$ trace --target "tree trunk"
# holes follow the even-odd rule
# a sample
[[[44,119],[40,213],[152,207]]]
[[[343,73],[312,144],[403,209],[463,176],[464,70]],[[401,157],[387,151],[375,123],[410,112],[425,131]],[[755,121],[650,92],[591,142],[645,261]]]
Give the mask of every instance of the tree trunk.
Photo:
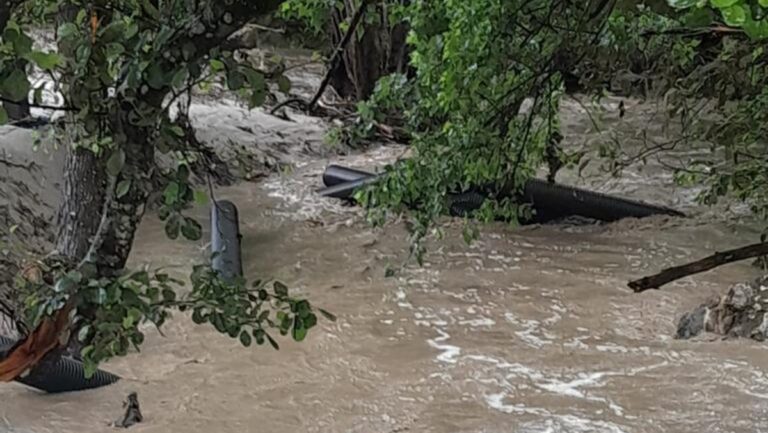
[[[100,212],[104,203],[107,180],[104,165],[94,153],[87,149],[69,147],[65,164],[64,197],[58,209],[57,224],[59,230],[56,241],[56,251],[60,254],[78,261],[82,260],[88,252],[92,239],[96,232],[102,217]]]
[[[408,68],[406,38],[408,31],[408,26],[402,22],[392,26],[385,8],[375,5],[369,5],[369,17],[377,16],[372,24],[368,19],[360,27],[361,37],[354,37],[345,50],[342,61],[332,72],[331,85],[341,97],[364,100],[370,97],[378,80],[384,76],[394,73],[406,73]],[[350,15],[354,13],[353,2],[348,0],[344,10],[333,9],[329,31],[331,42],[335,48],[344,36],[344,32],[340,30],[340,24],[348,20]]]
[[[93,259],[101,275],[111,275],[124,268],[131,250],[136,231],[142,218],[149,195],[153,188],[152,177],[155,171],[154,145],[144,143],[147,137],[154,131],[129,124],[127,119],[132,107],[126,105],[119,114],[113,130],[118,136],[123,134],[128,139],[121,147],[125,153],[125,163],[118,179],[112,186],[112,191],[106,191],[111,199],[106,208],[104,233],[96,246]],[[130,190],[121,197],[114,196],[117,185],[123,181],[130,182]]]

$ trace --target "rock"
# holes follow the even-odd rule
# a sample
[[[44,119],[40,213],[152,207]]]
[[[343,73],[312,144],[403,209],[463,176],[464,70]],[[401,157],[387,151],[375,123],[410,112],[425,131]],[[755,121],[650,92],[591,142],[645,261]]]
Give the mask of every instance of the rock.
[[[701,306],[690,313],[685,313],[680,319],[675,337],[679,339],[687,339],[697,335],[704,330],[705,319],[708,311],[707,307]]]
[[[710,332],[730,338],[749,338],[759,341],[768,340],[768,293],[764,293],[768,287],[768,274],[748,283],[738,283],[732,286],[726,294],[712,298],[689,313],[685,313],[679,320],[675,337],[679,339],[689,339],[703,332]]]

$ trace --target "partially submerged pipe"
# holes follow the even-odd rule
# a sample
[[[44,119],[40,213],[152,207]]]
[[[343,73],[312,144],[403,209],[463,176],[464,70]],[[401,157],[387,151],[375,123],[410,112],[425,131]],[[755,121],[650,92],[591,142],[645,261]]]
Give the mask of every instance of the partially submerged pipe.
[[[238,212],[235,204],[227,200],[213,202],[211,209],[211,251],[213,255],[211,266],[213,270],[217,271],[224,280],[230,281],[243,275],[241,256],[241,236],[239,231]]]
[[[121,379],[117,375],[98,369],[91,378],[86,379],[83,364],[76,360],[62,356],[56,362],[42,363],[31,370],[26,376],[15,379],[15,381],[36,389],[49,393],[59,393],[79,391],[97,388],[112,384]],[[0,335],[0,353],[6,353],[15,345],[16,341]]]
[[[361,170],[356,169],[333,164],[327,166],[323,174],[323,182],[326,187],[332,186],[365,178],[374,177],[378,175]]]
[[[574,216],[579,216],[604,221],[614,221],[629,217],[640,218],[656,215],[685,216],[683,213],[669,208],[611,196],[578,188],[554,184],[537,179],[529,179],[518,199],[521,203],[530,203],[535,211],[531,219],[522,223],[542,223]],[[320,195],[344,199],[351,199],[354,191],[362,186],[375,182],[380,175],[335,165],[329,165],[322,177],[326,187],[318,191]],[[464,215],[481,207],[486,197],[477,191],[469,191],[461,193],[448,194],[448,207],[452,215]]]

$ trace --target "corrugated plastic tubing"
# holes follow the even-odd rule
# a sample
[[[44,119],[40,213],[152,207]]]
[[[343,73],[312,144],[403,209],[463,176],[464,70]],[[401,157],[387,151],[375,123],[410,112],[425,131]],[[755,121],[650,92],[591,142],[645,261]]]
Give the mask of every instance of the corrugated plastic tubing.
[[[658,214],[676,216],[685,216],[681,212],[668,208],[644,203],[577,188],[549,183],[538,179],[531,179],[526,183],[519,200],[524,203],[530,203],[535,211],[534,216],[527,223],[541,223],[573,216],[580,216],[605,221],[613,221],[629,217],[640,218]],[[375,181],[379,175],[337,165],[329,165],[323,175],[323,180],[327,187],[318,191],[320,195],[345,199],[350,199],[355,189]],[[480,207],[485,199],[484,195],[477,191],[468,191],[461,193],[448,195],[448,205],[452,215],[463,215]]]
[[[83,364],[76,360],[66,357],[62,357],[54,363],[42,364],[32,369],[30,373],[26,376],[16,379],[17,382],[48,393],[61,393],[86,390],[102,387],[115,383],[120,379],[117,375],[98,369],[91,378],[86,379]],[[0,335],[0,352],[7,352],[17,341]]]

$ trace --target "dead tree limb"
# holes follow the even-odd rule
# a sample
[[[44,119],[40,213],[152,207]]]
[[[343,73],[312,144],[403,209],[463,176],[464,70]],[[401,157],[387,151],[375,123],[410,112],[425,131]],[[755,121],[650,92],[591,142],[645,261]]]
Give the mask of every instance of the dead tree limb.
[[[653,275],[629,282],[627,285],[637,293],[652,289],[657,289],[663,285],[684,277],[707,271],[722,265],[768,254],[768,242],[762,242],[747,246],[726,251],[718,252],[705,258],[687,264],[665,269],[658,273]]]
[[[353,16],[348,29],[342,40],[338,44],[332,56],[328,70],[316,93],[307,106],[307,111],[310,113],[321,97],[329,83],[330,82],[333,71],[337,68],[343,53],[355,32],[358,25],[362,18],[367,7],[373,0],[364,0]]]

